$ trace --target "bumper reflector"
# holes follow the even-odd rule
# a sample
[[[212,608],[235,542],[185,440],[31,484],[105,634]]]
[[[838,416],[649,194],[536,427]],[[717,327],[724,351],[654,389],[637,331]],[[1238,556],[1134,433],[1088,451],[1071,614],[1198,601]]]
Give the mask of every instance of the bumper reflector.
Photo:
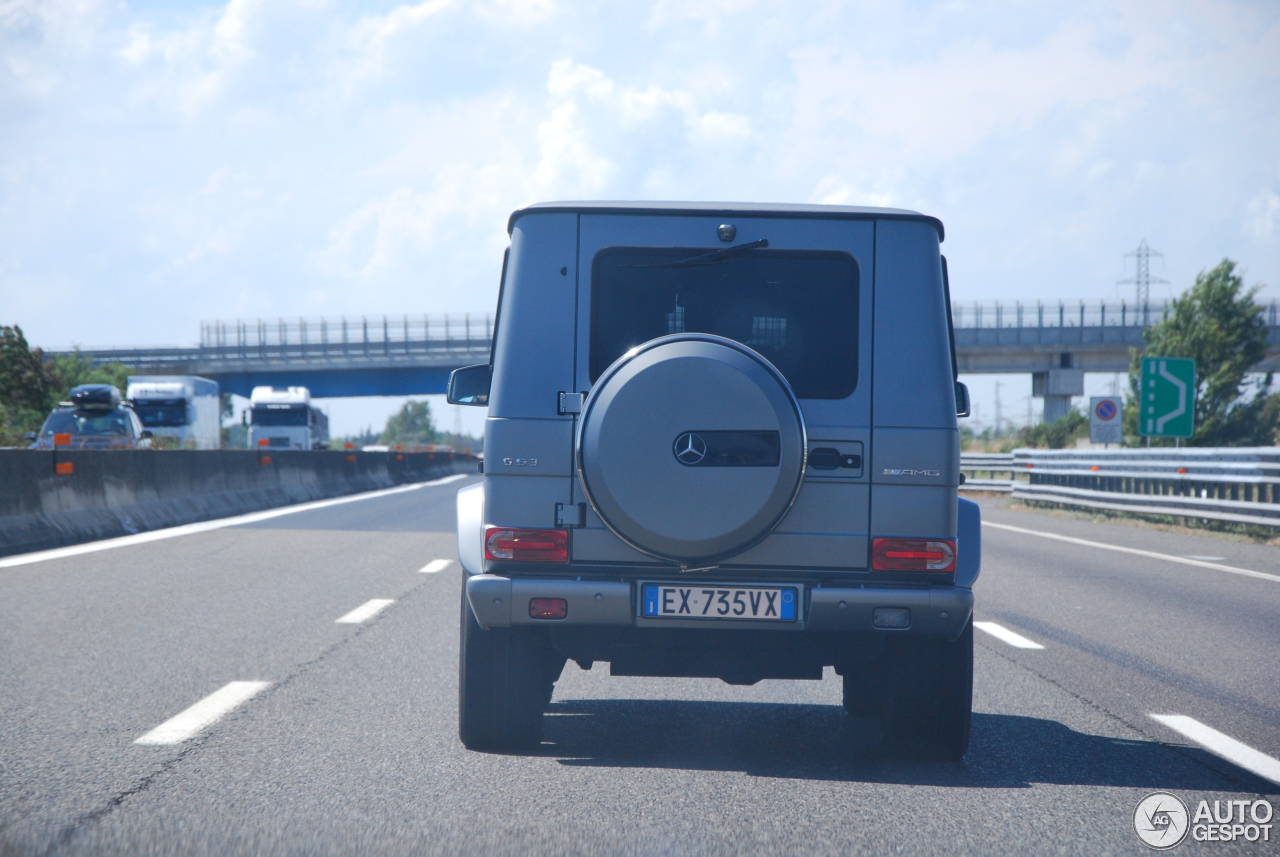
[[[911,621],[910,610],[906,608],[886,607],[874,608],[872,619],[873,619],[873,627],[888,629],[905,629],[910,627]]]
[[[546,619],[551,620],[564,619],[567,614],[567,600],[558,598],[531,598],[529,604],[529,617],[537,619]]]
[[[872,552],[872,568],[878,570],[934,572],[953,572],[955,568],[955,542],[950,540],[901,539],[894,538],[874,538]]]

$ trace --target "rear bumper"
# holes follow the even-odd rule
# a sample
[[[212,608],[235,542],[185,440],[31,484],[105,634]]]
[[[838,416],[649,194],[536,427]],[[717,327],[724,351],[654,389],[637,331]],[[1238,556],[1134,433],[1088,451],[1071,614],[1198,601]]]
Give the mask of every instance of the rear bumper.
[[[779,631],[874,632],[955,638],[965,629],[973,609],[973,590],[954,586],[914,587],[867,586],[846,588],[806,586],[805,608],[799,621],[785,623],[727,622],[644,618],[637,615],[635,583],[545,579],[525,579],[478,573],[466,579],[466,596],[479,624],[485,629],[518,625],[630,626],[656,628],[716,628],[728,631],[734,628],[770,629]],[[533,619],[529,615],[529,601],[533,598],[562,598],[569,604],[566,617],[558,620]],[[910,624],[904,628],[878,628],[873,618],[878,607],[910,611]]]

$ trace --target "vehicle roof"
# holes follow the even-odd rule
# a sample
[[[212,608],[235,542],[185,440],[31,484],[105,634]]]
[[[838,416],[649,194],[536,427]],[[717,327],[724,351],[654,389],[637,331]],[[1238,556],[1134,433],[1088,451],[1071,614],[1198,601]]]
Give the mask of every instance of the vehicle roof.
[[[533,204],[512,213],[508,223],[508,233],[512,231],[517,220],[522,216],[535,213],[568,213],[670,215],[760,216],[795,218],[857,219],[885,219],[912,220],[929,223],[937,229],[940,241],[944,240],[944,226],[938,218],[905,209],[853,206],[781,203],[651,201],[564,201]]]

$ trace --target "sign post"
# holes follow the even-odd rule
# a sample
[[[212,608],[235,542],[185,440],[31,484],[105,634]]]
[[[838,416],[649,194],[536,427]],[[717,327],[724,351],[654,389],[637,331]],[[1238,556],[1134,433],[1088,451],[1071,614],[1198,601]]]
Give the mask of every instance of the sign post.
[[[1141,394],[1139,420],[1140,435],[1148,437],[1191,438],[1194,429],[1195,363],[1193,359],[1161,357],[1143,357],[1141,368]]]
[[[1090,443],[1097,444],[1122,444],[1122,400],[1117,397],[1090,397]]]

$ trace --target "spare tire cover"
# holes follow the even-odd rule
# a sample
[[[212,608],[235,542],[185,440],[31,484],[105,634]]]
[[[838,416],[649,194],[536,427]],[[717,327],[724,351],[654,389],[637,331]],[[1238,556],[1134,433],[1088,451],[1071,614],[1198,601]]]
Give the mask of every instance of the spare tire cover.
[[[735,341],[706,334],[676,334],[655,339],[623,355],[601,375],[584,404],[576,440],[578,471],[588,501],[607,526],[626,543],[654,557],[687,565],[713,562],[738,554],[762,540],[781,522],[798,494],[805,466],[806,438],[802,413],[786,379],[759,353]]]

